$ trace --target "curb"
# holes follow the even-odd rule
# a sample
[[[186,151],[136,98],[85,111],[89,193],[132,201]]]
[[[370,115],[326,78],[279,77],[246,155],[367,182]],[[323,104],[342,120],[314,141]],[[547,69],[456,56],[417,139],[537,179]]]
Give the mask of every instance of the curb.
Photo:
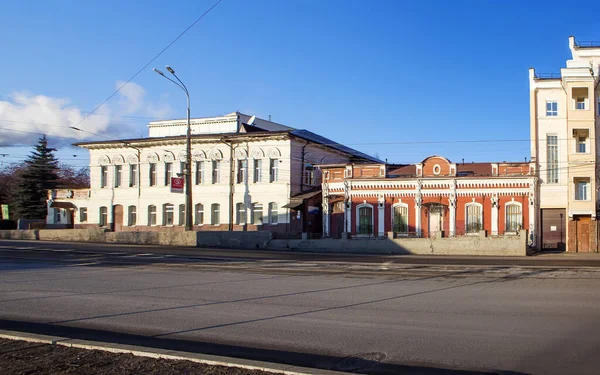
[[[329,370],[318,369],[282,364],[251,360],[187,352],[112,343],[73,339],[65,337],[52,336],[5,330],[0,330],[0,339],[16,340],[54,345],[59,345],[67,347],[90,350],[98,350],[118,354],[131,354],[136,356],[156,359],[179,360],[183,360],[208,365],[215,366],[234,367],[249,370],[257,370],[276,374],[295,375],[340,375],[348,373]]]

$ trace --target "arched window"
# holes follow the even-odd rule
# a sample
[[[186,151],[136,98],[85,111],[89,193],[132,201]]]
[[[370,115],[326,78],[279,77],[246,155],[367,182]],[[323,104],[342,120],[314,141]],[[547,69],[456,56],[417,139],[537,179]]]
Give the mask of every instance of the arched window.
[[[477,233],[483,229],[482,208],[481,204],[477,203],[470,203],[466,205],[465,226],[465,233]]]
[[[185,204],[180,204],[179,206],[179,210],[178,214],[179,218],[179,225],[185,225],[186,215]]]
[[[203,204],[199,203],[195,205],[195,225],[203,225],[204,223],[204,209]]]
[[[108,224],[108,214],[107,207],[103,206],[99,208],[99,223],[101,227],[106,227]]]
[[[511,202],[506,204],[505,225],[505,232],[517,232],[522,226],[522,218],[521,205],[516,202]]]
[[[216,203],[213,203],[211,206],[211,224],[214,225],[219,225],[220,223],[220,205]]]
[[[156,206],[152,205],[149,205],[148,208],[148,226],[152,226],[156,225],[156,220],[157,222],[156,215]]]
[[[393,232],[400,233],[408,233],[408,204],[399,203],[394,205],[393,204],[392,216],[392,220]]]
[[[262,225],[263,223],[263,205],[258,203],[254,203],[252,207],[252,215],[253,213],[252,220],[252,224],[258,225]]]
[[[241,225],[247,224],[246,223],[246,207],[244,203],[237,203],[236,206],[236,210],[237,214],[236,219],[236,224]]]
[[[369,204],[365,203],[357,206],[356,217],[356,233],[360,235],[372,235],[374,230],[373,225],[373,206]]]
[[[269,224],[273,225],[278,224],[278,207],[277,203],[273,202],[269,203],[269,209],[268,214]]]
[[[167,226],[174,225],[174,208],[173,204],[167,203],[163,205],[163,225]]]

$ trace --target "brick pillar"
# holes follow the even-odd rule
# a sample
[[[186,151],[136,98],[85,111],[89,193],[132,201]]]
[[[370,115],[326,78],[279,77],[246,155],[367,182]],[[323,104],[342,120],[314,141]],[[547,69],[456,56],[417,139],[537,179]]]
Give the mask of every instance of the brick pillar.
[[[571,252],[576,252],[577,250],[577,222],[573,220],[569,220],[568,223],[567,236],[568,238],[567,247],[566,251]]]
[[[592,252],[596,252],[598,248],[597,242],[598,238],[597,233],[598,226],[598,222],[596,219],[592,219],[590,223],[590,251]]]

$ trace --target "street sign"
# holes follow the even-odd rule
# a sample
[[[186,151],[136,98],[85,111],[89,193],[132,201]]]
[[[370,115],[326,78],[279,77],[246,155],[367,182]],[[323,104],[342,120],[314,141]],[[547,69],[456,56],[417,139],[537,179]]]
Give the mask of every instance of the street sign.
[[[174,193],[183,193],[184,191],[184,178],[175,177],[171,177],[171,192]]]

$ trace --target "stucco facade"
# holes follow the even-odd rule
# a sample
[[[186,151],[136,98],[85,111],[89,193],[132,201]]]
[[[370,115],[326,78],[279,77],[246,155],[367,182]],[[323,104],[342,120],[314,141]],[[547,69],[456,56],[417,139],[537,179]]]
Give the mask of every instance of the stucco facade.
[[[596,218],[598,190],[597,186],[598,148],[596,142],[598,138],[599,104],[599,91],[597,87],[600,69],[600,46],[579,46],[573,37],[569,37],[569,42],[572,58],[566,62],[566,67],[561,69],[559,74],[552,75],[537,73],[531,67],[529,72],[530,84],[530,113],[531,157],[538,171],[539,193],[538,199],[540,210],[538,225],[541,229],[538,245],[541,249],[553,249],[582,252],[597,251],[597,225]]]
[[[527,163],[482,163],[456,164],[440,156],[432,156],[417,164],[400,166],[366,163],[320,165],[323,175],[323,220],[324,236],[336,238],[346,233],[356,237],[365,236],[381,237],[392,231],[396,237],[451,237],[465,235],[480,235],[481,230],[492,236],[511,235],[522,229],[528,230],[531,245],[536,242],[536,181],[534,165]]]
[[[192,120],[192,178],[193,216],[195,230],[267,230],[277,232],[295,233],[307,228],[302,215],[287,207],[291,197],[320,187],[321,177],[314,164],[326,162],[347,162],[352,159],[377,160],[352,149],[332,146],[334,142],[307,131],[295,129],[238,113],[232,113],[225,116]],[[118,231],[143,231],[164,229],[183,230],[185,218],[185,194],[171,191],[171,178],[183,173],[185,168],[185,136],[186,124],[184,120],[150,122],[148,138],[100,142],[89,142],[77,144],[90,152],[90,188],[72,191],[64,190],[50,192],[47,222],[50,226],[104,227]]]

